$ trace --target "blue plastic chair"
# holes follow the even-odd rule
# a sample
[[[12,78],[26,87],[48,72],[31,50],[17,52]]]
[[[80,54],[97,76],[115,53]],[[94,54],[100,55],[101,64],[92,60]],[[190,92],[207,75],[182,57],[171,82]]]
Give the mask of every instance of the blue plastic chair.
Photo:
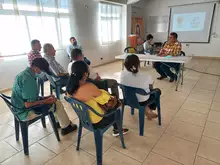
[[[5,95],[1,93],[0,92],[0,96],[5,102],[13,114],[14,116],[15,131],[16,141],[19,141],[19,125],[20,125],[22,137],[24,152],[25,155],[29,155],[29,150],[28,145],[29,147],[28,140],[28,126],[32,124],[38,120],[41,119],[43,128],[46,128],[45,116],[49,116],[50,121],[57,139],[59,142],[60,140],[60,139],[58,131],[57,125],[53,112],[50,111],[43,114],[31,120],[26,121],[20,120],[18,116],[20,114],[14,110],[17,109],[21,109],[16,107],[11,103],[11,97]],[[34,108],[39,107],[43,107],[46,105],[39,105],[41,106],[37,106],[27,109],[27,111],[31,111]],[[46,107],[48,107],[47,104]]]
[[[51,71],[52,75],[46,74],[46,76],[50,83],[50,93],[51,95],[53,93],[53,89],[55,89],[55,91],[57,99],[60,99],[60,95],[63,93],[64,93],[66,92],[61,89],[66,86],[68,80],[68,76],[63,76],[61,77],[57,76],[52,72]]]
[[[87,105],[81,102],[76,99],[67,97],[64,97],[67,102],[69,102],[76,113],[78,115],[79,121],[78,137],[76,150],[78,151],[80,146],[80,142],[81,138],[82,130],[83,127],[88,130],[94,133],[95,143],[96,147],[96,151],[97,165],[102,165],[102,155],[103,135],[109,127],[113,125],[115,122],[117,125],[119,130],[122,147],[125,148],[124,140],[122,130],[122,120],[121,113],[120,109],[112,110],[105,114],[104,115],[100,114],[94,110],[94,109]],[[107,126],[105,128],[101,129],[100,128],[96,129],[94,128],[89,115],[88,110],[90,110],[97,115],[101,117],[107,117],[111,115],[115,114],[115,120]]]
[[[144,131],[145,115],[145,106],[140,106],[140,105],[136,96],[136,94],[144,95],[148,95],[155,94],[155,100],[153,100],[147,104],[149,105],[153,103],[156,103],[157,107],[158,115],[158,122],[160,126],[161,124],[161,117],[160,100],[160,96],[157,95],[156,91],[152,91],[148,93],[146,93],[146,91],[142,89],[138,88],[131,87],[119,84],[119,85],[122,90],[124,101],[124,103],[122,107],[122,116],[124,113],[124,107],[127,105],[131,107],[131,115],[134,115],[134,109],[138,109],[139,111],[139,132],[140,136],[142,136],[144,135]]]

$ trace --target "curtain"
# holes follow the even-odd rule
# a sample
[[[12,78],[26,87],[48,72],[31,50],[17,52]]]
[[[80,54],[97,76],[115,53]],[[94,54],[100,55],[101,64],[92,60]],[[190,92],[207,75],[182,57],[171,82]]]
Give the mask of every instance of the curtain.
[[[69,37],[71,36],[70,27],[70,23],[71,7],[70,0],[0,0],[0,20],[1,24],[0,29],[0,55],[5,56],[20,55],[25,54],[30,51],[30,44],[31,40],[36,39],[40,40],[41,44],[48,43],[52,43],[56,49],[62,49],[65,45],[69,44]]]

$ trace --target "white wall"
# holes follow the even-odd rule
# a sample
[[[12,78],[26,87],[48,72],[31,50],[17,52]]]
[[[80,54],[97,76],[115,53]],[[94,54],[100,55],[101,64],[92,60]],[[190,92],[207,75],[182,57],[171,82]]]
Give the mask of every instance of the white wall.
[[[188,55],[202,56],[215,57],[220,57],[220,45],[219,47],[220,41],[220,15],[218,14],[220,11],[220,5],[218,4],[217,4],[215,12],[214,20],[213,24],[212,33],[216,33],[216,36],[212,35],[211,38],[210,43],[206,44],[189,44],[189,47],[185,44],[183,44],[183,49],[186,53]],[[168,6],[171,6],[188,4],[214,1],[212,0],[163,0],[146,0],[145,15],[145,19],[148,23],[149,16],[169,16],[170,11]],[[168,32],[163,32],[159,33],[152,33],[152,35],[154,35],[155,41],[160,42],[164,42],[167,38],[167,36]],[[148,29],[145,30],[150,33],[151,33]]]
[[[125,48],[126,42],[126,35],[127,31],[125,30],[123,32],[123,39],[111,45],[106,46],[102,46],[99,41],[98,24],[99,17],[98,13],[99,9],[99,2],[91,0],[72,0],[73,11],[72,15],[70,19],[72,36],[75,36],[83,47],[84,53],[91,61],[93,65],[97,65],[111,61],[113,61],[115,56],[123,53],[123,49]],[[23,57],[9,59],[11,60],[6,59],[4,60],[0,59],[0,90],[2,89],[11,88],[14,81],[15,76],[20,72],[27,67],[28,62],[27,61],[27,56],[21,56]],[[61,64],[67,69],[68,60],[65,51],[57,51],[57,55],[56,57]],[[125,6],[123,9],[123,29],[127,29],[126,28],[126,21],[127,17],[126,12],[127,10]]]

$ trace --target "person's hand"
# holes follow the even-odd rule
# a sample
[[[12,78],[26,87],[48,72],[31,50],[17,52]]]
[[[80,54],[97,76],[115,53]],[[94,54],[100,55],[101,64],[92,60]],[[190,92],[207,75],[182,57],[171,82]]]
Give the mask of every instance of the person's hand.
[[[101,79],[101,78],[98,74],[95,80],[98,81],[102,80]]]
[[[110,108],[114,108],[116,106],[117,102],[117,100],[115,96],[111,97],[107,104],[108,107]]]
[[[64,76],[69,76],[69,73],[59,73],[57,76],[61,77]]]

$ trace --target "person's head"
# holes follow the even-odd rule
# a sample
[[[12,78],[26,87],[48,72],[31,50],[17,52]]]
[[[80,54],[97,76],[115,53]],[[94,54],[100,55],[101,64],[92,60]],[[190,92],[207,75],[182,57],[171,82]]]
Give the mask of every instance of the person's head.
[[[149,34],[148,36],[147,34],[147,40],[148,42],[152,42],[153,38],[153,35]]]
[[[140,33],[140,27],[137,23],[136,28],[136,35],[140,36],[141,31]]]
[[[77,61],[73,63],[72,66],[71,70],[71,74],[68,81],[66,88],[67,93],[71,95],[72,95],[77,91],[80,86],[80,85],[85,84],[86,81],[89,76],[89,69],[87,65],[84,61]]]
[[[31,41],[31,46],[32,50],[34,50],[41,51],[41,47],[42,49],[40,41],[36,39],[35,39]]]
[[[174,32],[171,32],[169,36],[169,40],[167,40],[171,43],[172,43],[176,42],[178,38],[178,34]]]
[[[80,49],[76,49],[78,48],[74,49],[71,51],[71,61],[83,61],[83,57],[82,50]]]
[[[77,45],[77,41],[75,37],[71,37],[70,40],[70,41],[73,45]]]
[[[35,58],[32,62],[31,66],[31,70],[36,74],[41,74],[39,73],[44,72],[50,75],[51,73],[49,69],[49,65],[47,61],[43,58]]]
[[[54,48],[52,44],[48,43],[46,43],[45,45],[44,43],[43,50],[43,51],[46,55],[51,56],[55,56],[56,52],[56,50]]]
[[[128,71],[133,73],[134,74],[138,73],[140,66],[140,61],[137,55],[133,54],[132,55],[128,55],[126,59],[125,60],[124,67],[125,65],[125,67]]]

